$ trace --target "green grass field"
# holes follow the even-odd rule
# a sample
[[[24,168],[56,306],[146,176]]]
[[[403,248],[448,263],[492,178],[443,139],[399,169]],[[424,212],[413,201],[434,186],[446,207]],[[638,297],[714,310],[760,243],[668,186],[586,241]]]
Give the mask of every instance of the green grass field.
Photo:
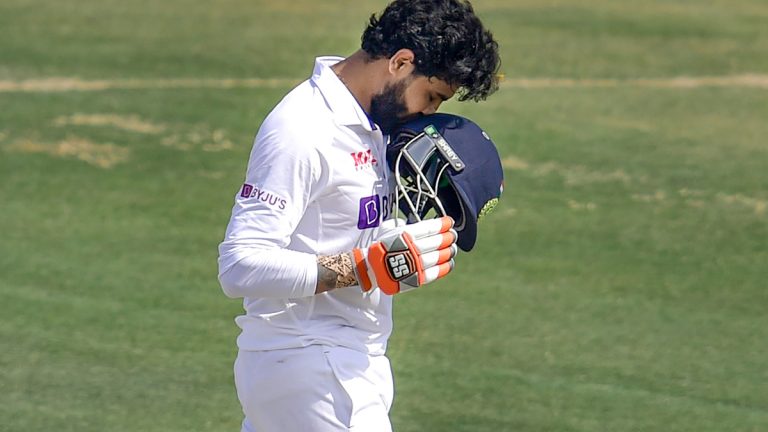
[[[761,0],[589,1],[475,0],[475,6],[501,44],[506,81],[499,92],[482,104],[448,102],[443,110],[474,118],[492,135],[504,159],[506,186],[501,205],[482,224],[477,252],[459,256],[456,272],[442,282],[396,299],[396,327],[389,349],[397,381],[392,419],[397,432],[448,431],[768,431],[768,53],[768,3]],[[384,1],[229,1],[3,0],[0,13],[0,431],[238,431],[241,418],[232,376],[240,303],[222,295],[216,279],[216,254],[259,122],[290,87],[310,74],[315,55],[352,53],[369,14],[384,7]]]

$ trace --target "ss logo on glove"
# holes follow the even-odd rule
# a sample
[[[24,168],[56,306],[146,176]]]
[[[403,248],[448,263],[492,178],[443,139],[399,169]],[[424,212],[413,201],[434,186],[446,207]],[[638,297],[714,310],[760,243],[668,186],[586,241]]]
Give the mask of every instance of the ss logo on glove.
[[[390,295],[413,289],[441,278],[452,270],[454,263],[453,258],[457,251],[456,241],[458,236],[453,228],[454,220],[449,217],[431,219],[406,225],[404,220],[389,219],[383,222],[380,228],[388,230],[367,248],[356,248],[351,251],[354,265],[356,278],[362,290],[366,293],[377,286],[384,294]]]
[[[399,281],[407,277],[415,272],[414,267],[415,269],[412,256],[406,252],[394,252],[387,255],[386,261],[388,265],[388,270],[392,279]]]

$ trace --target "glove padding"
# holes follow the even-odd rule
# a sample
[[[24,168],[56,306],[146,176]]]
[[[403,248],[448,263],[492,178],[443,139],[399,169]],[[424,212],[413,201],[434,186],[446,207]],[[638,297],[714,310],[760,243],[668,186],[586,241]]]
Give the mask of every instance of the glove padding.
[[[391,295],[413,289],[436,280],[448,274],[454,266],[453,258],[457,252],[456,242],[458,235],[452,228],[455,221],[450,217],[435,218],[407,225],[401,220],[387,220],[380,227],[388,230],[374,243],[370,247],[352,250],[353,261],[358,282],[365,293],[378,286],[381,291]],[[394,229],[388,229],[390,225],[394,225]]]

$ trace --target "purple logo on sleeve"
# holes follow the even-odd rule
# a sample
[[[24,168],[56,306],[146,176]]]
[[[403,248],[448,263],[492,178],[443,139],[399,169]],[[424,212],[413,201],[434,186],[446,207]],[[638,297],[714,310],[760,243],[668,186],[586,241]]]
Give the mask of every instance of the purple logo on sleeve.
[[[359,216],[357,225],[359,229],[364,229],[378,227],[380,223],[380,199],[379,194],[367,197],[360,198]]]
[[[240,193],[240,197],[246,199],[255,199],[250,202],[261,202],[275,209],[284,210],[287,204],[287,200],[282,198],[271,192],[264,190],[263,188],[254,186],[246,183],[243,186]]]
[[[244,184],[242,188],[241,197],[246,198],[250,197],[253,190],[253,186],[249,184]]]

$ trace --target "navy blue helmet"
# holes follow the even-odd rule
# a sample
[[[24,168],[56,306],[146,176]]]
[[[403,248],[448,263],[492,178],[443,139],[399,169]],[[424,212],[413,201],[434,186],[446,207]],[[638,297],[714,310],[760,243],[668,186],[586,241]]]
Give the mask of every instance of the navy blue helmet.
[[[470,120],[460,116],[443,113],[420,117],[399,126],[391,136],[387,152],[387,161],[397,180],[396,207],[407,216],[409,222],[420,221],[433,211],[439,216],[447,215],[453,217],[458,235],[457,245],[464,251],[470,251],[476,242],[478,221],[496,206],[503,190],[503,171],[498,151],[486,132]]]

